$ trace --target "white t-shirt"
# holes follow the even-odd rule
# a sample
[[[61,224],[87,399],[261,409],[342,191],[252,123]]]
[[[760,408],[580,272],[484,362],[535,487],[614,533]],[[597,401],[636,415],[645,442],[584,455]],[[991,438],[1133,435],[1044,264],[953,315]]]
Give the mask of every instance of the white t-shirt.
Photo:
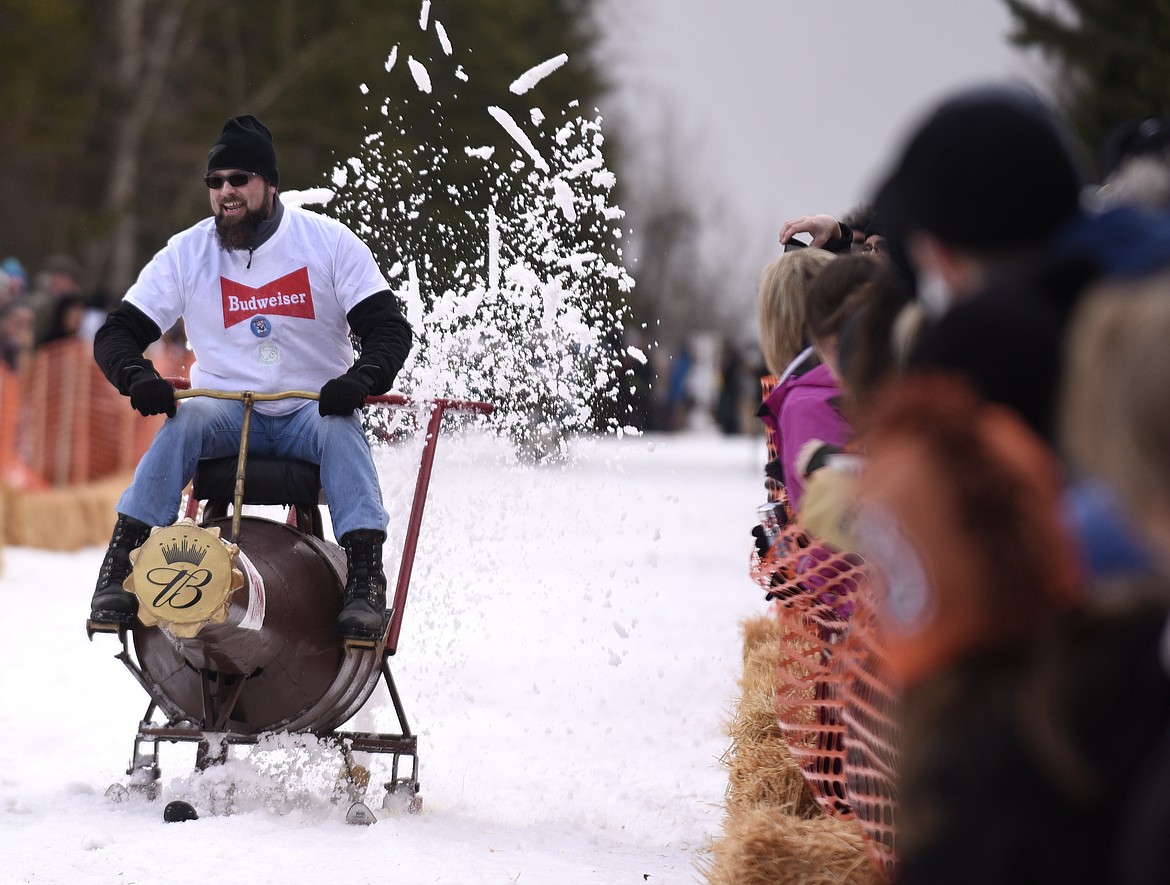
[[[252,253],[220,249],[211,217],[172,237],[140,274],[124,298],[166,331],[181,317],[196,360],[191,373],[191,387],[230,391],[276,392],[286,390],[318,391],[325,382],[345,372],[354,363],[346,314],[363,299],[390,288],[367,246],[341,222],[295,207],[285,206],[278,229]],[[268,414],[285,414],[304,406],[304,400],[292,399],[256,403],[256,410]]]

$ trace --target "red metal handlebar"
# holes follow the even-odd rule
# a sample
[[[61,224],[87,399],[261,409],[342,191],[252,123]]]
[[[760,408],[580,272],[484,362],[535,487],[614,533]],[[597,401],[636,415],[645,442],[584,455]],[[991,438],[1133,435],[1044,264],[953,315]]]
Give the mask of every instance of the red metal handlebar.
[[[388,656],[396,653],[401,626],[430,480],[438,437],[441,431],[442,417],[446,411],[487,415],[493,412],[494,406],[488,402],[443,398],[418,399],[404,395],[391,393],[367,397],[366,404],[396,408],[430,409],[430,415],[403,547],[385,648]],[[174,377],[166,379],[178,390],[190,390],[190,379]]]

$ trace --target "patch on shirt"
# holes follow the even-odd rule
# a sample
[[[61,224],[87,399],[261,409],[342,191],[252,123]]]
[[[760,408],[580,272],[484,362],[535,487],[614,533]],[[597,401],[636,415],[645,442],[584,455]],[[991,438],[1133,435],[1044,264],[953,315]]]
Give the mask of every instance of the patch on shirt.
[[[315,317],[307,267],[304,267],[258,288],[254,288],[221,276],[221,290],[225,330],[260,313],[265,313],[311,319]]]
[[[275,343],[264,343],[259,346],[258,355],[259,360],[262,364],[271,365],[279,362],[281,357],[279,349]]]
[[[261,316],[256,316],[251,319],[249,324],[253,335],[259,338],[267,338],[272,332],[272,326],[267,317]]]

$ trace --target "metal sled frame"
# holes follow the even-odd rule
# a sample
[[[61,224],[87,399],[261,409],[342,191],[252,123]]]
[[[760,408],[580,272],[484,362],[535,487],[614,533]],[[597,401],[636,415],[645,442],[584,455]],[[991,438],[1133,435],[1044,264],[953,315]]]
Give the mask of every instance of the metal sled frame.
[[[396,654],[442,419],[446,412],[489,415],[494,407],[486,402],[440,398],[417,400],[394,393],[366,398],[369,404],[412,410],[430,411],[393,598],[382,640],[376,643],[347,643],[347,665],[372,655],[380,655],[379,671],[396,713],[399,733],[355,732],[346,730],[288,727],[288,733],[310,735],[325,744],[336,746],[343,755],[345,778],[352,784],[356,778],[353,751],[391,755],[391,778],[385,785],[387,799],[403,791],[410,811],[420,808],[417,736],[411,730],[388,660]],[[229,682],[203,671],[203,724],[192,722],[184,713],[161,700],[130,649],[126,625],[116,630],[122,647],[116,656],[151,698],[135,736],[131,762],[127,770],[131,789],[154,798],[158,790],[160,741],[197,743],[196,766],[198,770],[226,761],[229,744],[258,744],[267,733],[246,734],[221,730],[229,720],[247,676]],[[233,508],[233,537],[238,537],[250,406],[246,409]],[[171,378],[179,398],[209,394],[200,390],[186,390],[187,379]],[[289,522],[305,530],[305,514],[290,506]],[[231,398],[242,398],[247,404],[266,395],[246,393]],[[188,499],[187,515],[194,517],[198,504],[192,497]],[[403,756],[410,759],[410,775],[400,773]],[[368,700],[368,694],[345,718],[351,718]],[[297,391],[295,395],[315,400],[316,393]]]
[[[161,773],[159,745],[161,741],[197,743],[196,768],[201,770],[226,761],[228,749],[231,744],[256,745],[267,733],[245,734],[206,729],[188,719],[179,711],[167,707],[154,697],[151,685],[130,652],[127,630],[119,633],[122,649],[116,656],[127,668],[151,698],[134,739],[131,763],[126,772],[130,779],[131,789],[155,798]],[[397,717],[399,733],[361,732],[331,729],[294,730],[290,733],[311,735],[325,744],[334,746],[342,753],[346,779],[351,782],[356,778],[353,751],[391,755],[391,777],[384,785],[387,799],[403,791],[409,804],[420,791],[417,737],[410,728],[403,705],[388,662],[389,653],[384,652],[380,668],[383,683],[387,689]],[[205,720],[220,725],[228,719],[238,691],[217,711],[211,700],[210,682],[205,672]],[[404,756],[411,760],[409,776],[401,774],[401,762]],[[376,652],[368,650],[355,653],[369,656]],[[163,722],[156,721],[161,713]],[[409,806],[417,811],[416,803]]]

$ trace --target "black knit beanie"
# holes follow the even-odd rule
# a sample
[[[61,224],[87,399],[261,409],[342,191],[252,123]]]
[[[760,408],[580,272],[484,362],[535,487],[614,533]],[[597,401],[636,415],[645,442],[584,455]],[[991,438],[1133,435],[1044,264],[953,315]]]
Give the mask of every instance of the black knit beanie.
[[[1087,167],[1064,120],[1038,96],[1022,88],[994,86],[967,90],[942,103],[913,133],[893,171],[876,198],[877,210],[899,235],[916,228],[927,231],[951,246],[976,250],[995,250],[1031,246],[1048,238],[1076,213]]]
[[[271,185],[280,186],[276,155],[270,130],[256,117],[250,114],[230,118],[226,122],[219,138],[209,151],[207,172],[224,169],[235,169],[261,174]]]

